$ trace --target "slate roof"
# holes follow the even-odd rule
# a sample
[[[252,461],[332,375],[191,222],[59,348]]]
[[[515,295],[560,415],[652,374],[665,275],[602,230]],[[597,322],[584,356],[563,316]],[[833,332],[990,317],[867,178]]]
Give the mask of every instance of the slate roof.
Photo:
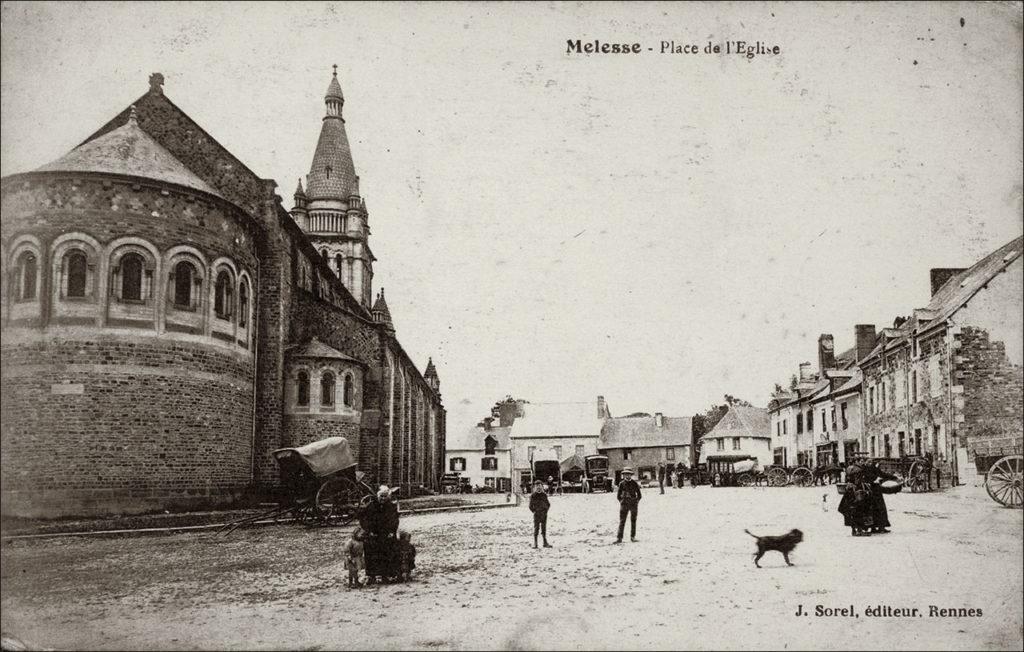
[[[447,433],[446,438],[446,451],[485,451],[485,440],[487,436],[493,436],[496,441],[496,450],[510,450],[510,436],[511,427],[495,427],[487,431],[480,427],[471,428]]]
[[[104,173],[140,177],[173,184],[201,191],[223,199],[221,194],[187,167],[139,126],[134,111],[125,124],[105,134],[80,145],[62,157],[37,169],[36,172],[81,172]]]
[[[350,146],[342,117],[327,115],[324,119],[311,166],[307,179],[306,194],[310,200],[325,199],[345,199],[354,194],[358,194],[358,178],[355,172]],[[331,82],[326,99],[341,97],[341,88],[335,75]]]
[[[941,324],[961,308],[996,276],[1020,257],[1024,248],[1024,235],[1009,242],[986,256],[969,268],[950,278],[933,296],[924,310],[915,310],[913,317],[905,322],[899,329],[891,328],[883,329],[883,334],[888,338],[897,342],[904,341],[915,332],[922,332],[934,325]],[[865,359],[869,359],[878,355],[882,348],[881,341]]]
[[[687,446],[692,444],[692,417],[663,417],[663,426],[658,428],[655,416],[649,417],[624,417],[607,419],[601,432],[601,438],[598,445],[599,450],[619,448],[669,447]]]
[[[714,428],[700,439],[713,439],[737,437],[766,438],[771,439],[770,417],[766,408],[730,405],[728,411]]]
[[[523,406],[525,415],[517,418],[512,427],[511,438],[579,437],[599,437],[604,420],[597,417],[597,401],[582,402],[550,403],[527,403]]]
[[[286,351],[287,355],[293,358],[337,359],[356,363],[361,365],[366,366],[362,361],[347,355],[313,338],[308,342],[289,347]]]
[[[933,321],[942,321],[951,315],[964,305],[996,275],[1021,256],[1024,245],[1024,236],[1015,239],[1004,245],[979,261],[973,266],[948,280],[932,297],[926,309],[935,313]]]

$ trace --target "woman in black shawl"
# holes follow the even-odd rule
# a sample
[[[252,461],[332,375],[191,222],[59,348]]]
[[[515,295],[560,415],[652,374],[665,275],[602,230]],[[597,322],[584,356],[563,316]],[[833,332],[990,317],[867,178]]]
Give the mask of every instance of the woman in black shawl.
[[[890,523],[887,514],[887,509],[881,488],[880,482],[887,480],[899,481],[897,477],[880,469],[875,461],[871,460],[864,468],[863,478],[870,486],[871,491],[872,525],[872,533],[889,533]]]
[[[851,536],[870,536],[870,531],[874,524],[874,503],[872,495],[872,487],[866,476],[867,460],[852,463],[846,469],[847,483],[845,492],[838,507],[839,513],[843,515],[845,525],[851,528]]]
[[[399,576],[399,565],[397,535],[399,524],[398,506],[393,502],[390,488],[382,485],[378,491],[375,499],[366,506],[360,518],[360,523],[366,534],[364,545],[365,564],[368,583],[373,583],[378,575],[383,579]]]

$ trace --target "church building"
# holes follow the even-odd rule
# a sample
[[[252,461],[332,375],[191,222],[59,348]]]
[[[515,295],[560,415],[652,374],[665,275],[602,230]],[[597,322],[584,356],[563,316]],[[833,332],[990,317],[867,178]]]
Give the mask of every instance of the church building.
[[[211,506],[274,491],[278,479],[272,451],[331,436],[345,436],[370,481],[397,486],[404,496],[438,486],[444,463],[445,415],[436,368],[430,360],[422,373],[400,344],[382,289],[374,296],[368,215],[345,129],[342,92],[336,71],[329,82],[321,131],[305,186],[300,181],[291,212],[284,207],[273,180],[260,178],[165,96],[163,75],[151,74],[149,90],[69,153],[33,171],[0,179],[0,292],[2,390],[2,498],[4,515],[47,517]]]

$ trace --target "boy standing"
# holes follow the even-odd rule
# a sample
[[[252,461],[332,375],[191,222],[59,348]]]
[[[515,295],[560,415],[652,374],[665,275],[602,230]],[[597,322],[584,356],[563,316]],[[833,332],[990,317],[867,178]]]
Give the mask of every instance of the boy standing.
[[[543,546],[547,548],[552,547],[547,541],[546,536],[546,527],[547,515],[550,505],[548,497],[544,490],[544,484],[539,480],[534,482],[533,492],[530,499],[529,508],[533,514],[534,526],[534,549],[538,547],[537,541],[538,533],[541,533],[543,538]]]

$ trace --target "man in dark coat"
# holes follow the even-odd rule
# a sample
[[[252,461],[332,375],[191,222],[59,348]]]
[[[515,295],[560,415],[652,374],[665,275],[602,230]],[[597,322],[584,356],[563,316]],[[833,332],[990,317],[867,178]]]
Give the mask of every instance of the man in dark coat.
[[[664,464],[659,462],[657,471],[658,475],[659,486],[660,492],[663,496],[666,477],[666,468]]]
[[[550,503],[542,482],[538,479],[534,484],[534,490],[530,497],[529,509],[533,513],[534,525],[534,548],[538,548],[537,539],[539,533],[543,535],[543,545],[545,548],[552,547],[548,542],[546,538],[546,530],[547,514],[550,507]]]
[[[620,504],[619,517],[619,523],[616,544],[622,543],[626,518],[630,516],[631,536],[631,541],[636,542],[636,524],[638,512],[638,504],[642,497],[640,485],[633,479],[633,470],[628,467],[623,469],[621,473],[622,479],[618,487],[617,498]]]

